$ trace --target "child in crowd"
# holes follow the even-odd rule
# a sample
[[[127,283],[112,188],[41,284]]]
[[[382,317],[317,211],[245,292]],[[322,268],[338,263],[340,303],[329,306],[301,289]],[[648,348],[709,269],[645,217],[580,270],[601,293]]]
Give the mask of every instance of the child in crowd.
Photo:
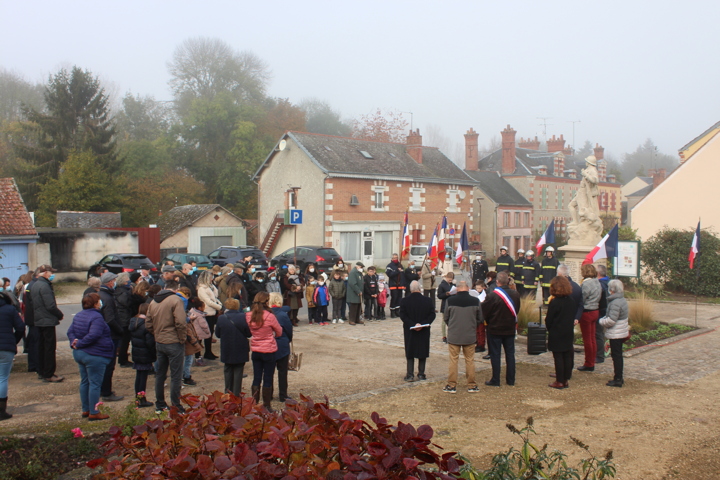
[[[377,309],[377,316],[378,320],[386,320],[385,311],[385,307],[387,303],[387,293],[388,295],[387,285],[384,280],[386,278],[381,273],[378,277],[378,286]]]
[[[176,294],[180,297],[183,302],[184,307],[185,311],[187,311],[189,307],[188,305],[188,301],[191,295],[191,290],[187,287],[181,287],[177,290]]]
[[[153,364],[156,360],[156,346],[154,336],[147,331],[145,324],[146,315],[149,305],[145,303],[139,306],[138,315],[131,319],[128,327],[131,334],[132,353],[133,367],[136,371],[135,387],[136,401],[137,406],[141,408],[154,406],[152,402],[147,401],[145,393],[146,391],[148,375],[153,368]]]
[[[192,307],[187,317],[187,331],[185,347],[185,358],[183,374],[183,385],[193,386],[197,384],[192,378],[191,373],[191,367],[196,353],[202,351],[202,345],[198,337],[194,324],[194,319],[198,316],[205,316],[204,310],[206,305],[195,296],[187,302]]]
[[[346,291],[346,283],[342,278],[342,272],[335,270],[332,275],[332,279],[329,283],[328,288],[332,301],[333,308],[332,317],[332,323],[344,323],[342,316],[342,307],[345,303]]]
[[[188,317],[192,323],[198,338],[198,339],[202,345],[203,341],[212,337],[208,322],[206,320],[205,305],[199,298],[195,297],[189,301],[190,310],[188,313]],[[205,366],[205,362],[199,351],[195,355],[195,364],[198,366]],[[188,377],[190,376],[188,370]]]
[[[277,270],[273,267],[268,267],[268,279],[266,289],[269,294],[274,292],[281,293],[281,286],[277,278]]]
[[[317,309],[316,305],[313,300],[318,281],[315,276],[309,276],[306,286],[305,292],[305,296],[308,303],[308,320],[310,325],[314,325],[317,320]]]
[[[330,295],[328,288],[325,284],[325,276],[321,275],[318,279],[318,283],[313,296],[313,302],[316,306],[316,319],[320,325],[328,325],[328,306],[330,303]]]
[[[374,266],[370,266],[366,274],[363,279],[364,284],[363,293],[363,298],[365,305],[365,311],[364,315],[366,320],[372,320],[377,317],[378,276],[376,274],[376,270]]]

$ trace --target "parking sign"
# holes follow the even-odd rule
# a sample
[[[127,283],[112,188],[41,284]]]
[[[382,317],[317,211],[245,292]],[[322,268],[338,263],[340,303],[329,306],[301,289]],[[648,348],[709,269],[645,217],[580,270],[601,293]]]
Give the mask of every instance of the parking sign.
[[[293,225],[299,225],[303,223],[302,220],[302,210],[296,209],[291,209],[290,212],[290,224]]]

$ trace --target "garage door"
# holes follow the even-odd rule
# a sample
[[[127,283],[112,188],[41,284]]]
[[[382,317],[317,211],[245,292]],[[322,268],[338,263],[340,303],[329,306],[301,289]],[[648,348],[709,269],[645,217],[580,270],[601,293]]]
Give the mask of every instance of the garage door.
[[[232,236],[203,236],[200,238],[201,242],[201,253],[205,255],[222,246],[228,246],[232,245]]]

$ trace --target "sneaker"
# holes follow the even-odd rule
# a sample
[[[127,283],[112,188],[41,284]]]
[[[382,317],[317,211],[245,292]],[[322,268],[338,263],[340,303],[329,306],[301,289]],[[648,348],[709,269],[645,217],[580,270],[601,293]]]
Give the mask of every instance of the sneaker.
[[[123,368],[131,368],[135,365],[131,362],[127,362],[127,363],[120,364],[120,367]]]
[[[427,379],[427,378],[425,374],[419,374],[418,373],[417,378],[419,381],[423,381]]]
[[[104,401],[111,402],[120,401],[124,399],[124,396],[119,396],[114,393],[116,392],[112,392],[110,396],[103,396],[102,399]]]
[[[442,342],[447,344],[447,337],[443,337],[442,340]]]
[[[456,394],[456,387],[451,387],[450,385],[446,385],[443,389],[442,391],[446,393]]]
[[[197,382],[195,381],[190,377],[183,379],[183,385],[193,386],[197,385]]]
[[[407,382],[414,382],[414,376],[412,375],[408,375],[404,377],[404,381]]]
[[[340,324],[346,323],[345,322],[345,320],[343,319],[339,319],[336,321]]]
[[[333,319],[332,322],[333,324],[337,324],[338,323],[338,319]]]
[[[478,393],[480,391],[478,387],[479,386],[472,386],[474,387],[469,387],[467,391],[469,392],[467,393]]]
[[[159,415],[168,410],[168,407],[166,406],[162,406],[164,407],[156,407],[155,412],[156,415]]]

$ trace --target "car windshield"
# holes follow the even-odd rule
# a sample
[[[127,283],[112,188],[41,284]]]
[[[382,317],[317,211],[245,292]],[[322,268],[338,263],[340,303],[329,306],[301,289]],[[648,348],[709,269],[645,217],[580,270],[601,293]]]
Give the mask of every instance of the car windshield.
[[[331,248],[320,248],[322,249],[318,249],[317,254],[322,257],[327,258],[333,256],[337,256],[339,255],[337,251],[335,249]]]
[[[419,256],[421,255],[425,255],[427,252],[427,247],[421,246],[417,247],[411,247],[410,254],[413,255]]]
[[[136,267],[140,267],[141,265],[151,263],[146,256],[139,255],[137,256],[123,256],[123,265],[126,265]]]
[[[193,261],[194,261],[199,264],[202,263],[211,263],[208,257],[204,255],[187,255],[187,262],[189,263]]]

